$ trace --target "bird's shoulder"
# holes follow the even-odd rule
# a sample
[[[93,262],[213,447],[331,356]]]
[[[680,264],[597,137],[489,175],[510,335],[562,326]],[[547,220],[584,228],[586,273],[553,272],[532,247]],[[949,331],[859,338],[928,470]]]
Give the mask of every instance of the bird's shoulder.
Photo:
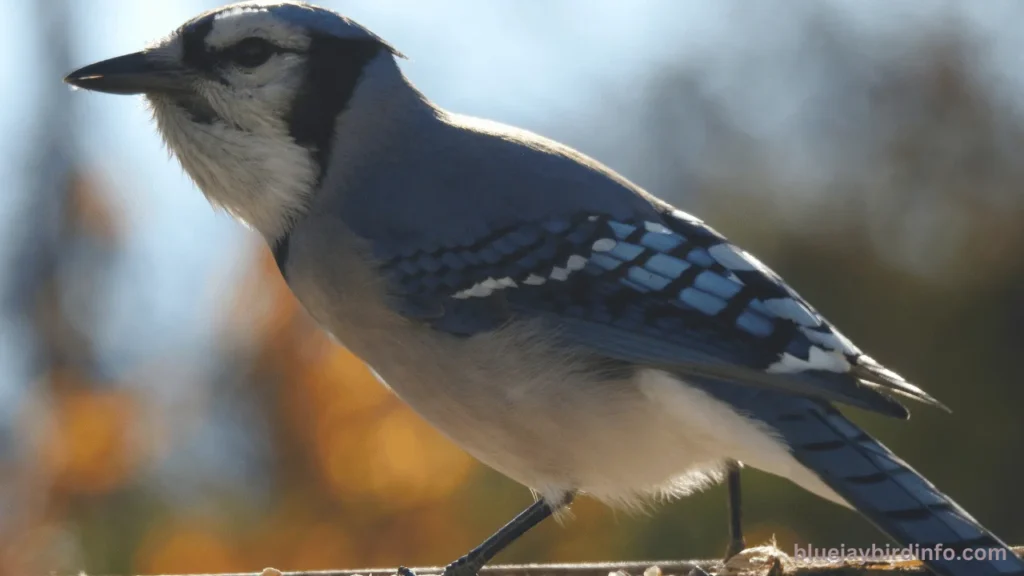
[[[655,200],[637,186],[594,159],[556,141],[528,131],[495,122],[438,111],[436,115],[410,123],[391,137],[388,146],[345,184],[344,190],[328,190],[329,195],[344,199],[344,206],[335,201],[338,211],[360,235],[371,239],[383,254],[400,253],[426,244],[459,245],[501,227],[584,211],[607,214],[622,219],[655,218]]]

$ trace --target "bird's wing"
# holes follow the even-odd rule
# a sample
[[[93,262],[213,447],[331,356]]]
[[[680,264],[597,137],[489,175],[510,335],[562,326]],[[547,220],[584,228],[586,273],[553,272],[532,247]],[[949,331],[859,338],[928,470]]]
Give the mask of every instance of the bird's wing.
[[[616,359],[682,374],[768,387],[797,394],[841,402],[898,417],[909,415],[893,394],[941,406],[935,399],[863,354],[770,269],[693,216],[664,205],[653,213],[654,220],[620,220],[596,212],[515,224],[450,245],[419,246],[381,257],[382,270],[389,279],[395,307],[404,315],[451,334],[467,336],[498,328],[513,318],[542,318],[564,342]]]

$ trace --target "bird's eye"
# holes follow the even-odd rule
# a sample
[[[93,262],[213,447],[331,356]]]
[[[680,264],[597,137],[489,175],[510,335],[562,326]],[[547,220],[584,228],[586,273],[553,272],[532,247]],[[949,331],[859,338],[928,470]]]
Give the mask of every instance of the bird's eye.
[[[260,66],[268,60],[276,51],[275,46],[263,39],[254,37],[244,39],[231,48],[229,52],[230,59],[235,63],[242,67],[253,68]]]

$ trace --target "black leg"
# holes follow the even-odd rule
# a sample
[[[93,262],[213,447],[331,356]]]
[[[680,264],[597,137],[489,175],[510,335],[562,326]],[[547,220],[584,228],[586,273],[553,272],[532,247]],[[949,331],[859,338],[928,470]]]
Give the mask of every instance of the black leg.
[[[730,542],[726,554],[726,561],[746,548],[742,528],[742,507],[740,477],[741,464],[734,460],[728,460],[727,466],[728,509],[729,519],[729,530]]]
[[[556,511],[568,506],[573,500],[574,494],[569,493],[554,508],[542,500],[534,503],[518,515],[478,546],[462,557],[448,565],[444,571],[444,576],[475,576],[480,569],[495,556],[532,528],[550,516]],[[399,567],[398,572],[399,576],[415,576],[412,571],[404,567]]]

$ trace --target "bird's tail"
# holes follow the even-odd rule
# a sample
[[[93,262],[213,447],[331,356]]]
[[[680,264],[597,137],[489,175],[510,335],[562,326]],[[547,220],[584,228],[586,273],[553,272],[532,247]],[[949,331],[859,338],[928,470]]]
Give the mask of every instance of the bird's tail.
[[[998,538],[982,526],[957,504],[880,443],[847,419],[831,405],[818,401],[801,399],[778,403],[782,410],[758,410],[760,417],[777,431],[790,447],[795,458],[864,516],[910,551],[935,572],[948,576],[995,576],[1024,575],[1024,562]],[[775,412],[764,419],[767,411]]]

